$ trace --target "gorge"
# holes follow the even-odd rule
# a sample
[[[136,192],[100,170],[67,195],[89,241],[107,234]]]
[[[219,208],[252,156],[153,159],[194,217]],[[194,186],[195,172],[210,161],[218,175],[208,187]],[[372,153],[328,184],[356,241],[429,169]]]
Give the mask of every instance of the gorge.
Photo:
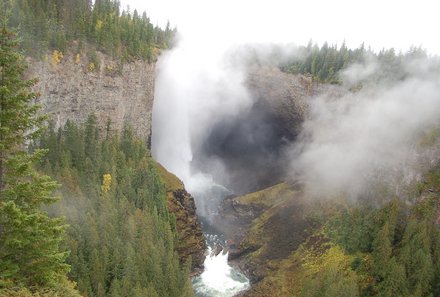
[[[132,11],[128,4],[141,5],[141,0],[10,0],[0,2],[0,223],[0,296],[17,297],[275,297],[358,297],[429,297],[440,296],[440,57],[408,42],[431,45],[429,50],[435,50],[436,10],[427,5],[369,3],[361,10],[351,3],[320,1],[291,3],[284,1],[149,1],[147,5],[162,7],[164,15],[172,16],[179,26],[179,31],[168,22],[161,27],[147,12]]]
[[[346,121],[352,121],[351,113],[364,123],[362,129],[376,128],[378,121],[370,122],[371,116],[356,108],[363,99],[363,91],[355,93],[346,86],[319,82],[309,76],[287,73],[270,64],[217,64],[215,74],[211,76],[213,65],[197,64],[187,59],[179,47],[159,57],[157,65],[137,62],[127,64],[119,75],[109,75],[105,68],[113,63],[105,55],[101,55],[101,68],[98,72],[88,73],[86,62],[77,63],[69,55],[57,66],[44,61],[31,64],[30,77],[36,72],[42,78],[38,86],[42,91],[41,101],[47,113],[53,115],[59,128],[68,120],[83,123],[85,114],[95,111],[100,135],[105,132],[108,120],[115,123],[113,130],[121,132],[125,122],[132,125],[134,132],[146,142],[151,138],[152,156],[163,165],[158,168],[167,188],[168,209],[175,215],[180,244],[177,249],[182,261],[192,258],[193,284],[197,296],[233,296],[241,291],[243,296],[264,296],[275,289],[283,297],[283,290],[301,290],[294,285],[304,283],[300,263],[302,247],[312,242],[311,247],[327,250],[326,243],[329,239],[316,234],[323,227],[320,217],[330,221],[333,214],[326,213],[341,202],[321,201],[310,198],[319,195],[339,195],[355,199],[369,199],[376,191],[366,192],[360,184],[346,177],[354,177],[352,172],[333,181],[330,188],[323,181],[329,182],[328,172],[318,167],[303,167],[306,153],[316,153],[306,146],[313,144],[305,131],[321,138],[318,128],[330,127],[327,135],[336,134],[330,143],[337,149],[329,156],[338,156],[351,140],[345,137],[340,144],[337,133],[352,133],[343,129],[356,126],[334,126],[338,121],[328,122],[322,126],[314,126],[321,121],[338,117],[341,109]],[[358,164],[372,175],[366,185],[370,185],[377,180],[374,173],[387,174],[383,182],[401,197],[411,195],[412,182],[424,177],[436,162],[436,137],[430,144],[416,155],[411,154],[411,146],[404,150],[407,161],[399,166],[406,175],[395,175],[397,163],[383,164],[380,170],[363,163]],[[393,142],[387,148],[373,138],[363,140],[373,149],[378,143],[383,149],[373,152],[374,159],[381,159],[397,147],[404,148],[408,136],[418,138],[426,125],[431,126],[436,117],[435,109],[425,107],[437,104],[434,90],[417,109],[424,113],[423,120],[410,122],[400,134],[394,134]],[[397,118],[384,117],[385,127],[395,126],[406,113],[406,109],[397,113]],[[346,163],[338,157],[334,167],[349,172],[354,163],[349,158]],[[376,110],[392,112],[394,95],[381,100],[391,105],[378,105]],[[319,188],[308,176],[310,168],[320,169],[314,177],[321,179]],[[398,84],[391,92],[399,92],[407,86]],[[359,104],[353,107],[349,100],[354,96]],[[414,110],[413,100],[409,96],[406,103]],[[427,165],[414,171],[414,163]],[[59,94],[70,94],[65,100],[59,100]],[[322,155],[319,160],[325,162],[333,160]],[[365,92],[371,92],[366,81]],[[383,130],[385,138],[392,135]],[[292,160],[296,160],[296,165],[292,167]],[[205,239],[209,247],[206,253]],[[67,77],[74,77],[70,83]],[[144,121],[144,116],[152,121]]]

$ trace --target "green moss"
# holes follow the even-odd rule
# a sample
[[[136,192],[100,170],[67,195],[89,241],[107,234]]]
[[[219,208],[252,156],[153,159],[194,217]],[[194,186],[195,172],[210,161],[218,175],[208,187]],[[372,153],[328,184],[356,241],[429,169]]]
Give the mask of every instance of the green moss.
[[[242,204],[261,204],[266,206],[271,207],[275,206],[287,201],[295,193],[287,183],[281,183],[271,187],[239,197],[238,201]]]
[[[159,174],[161,178],[165,185],[167,193],[168,192],[173,192],[177,190],[181,190],[185,188],[184,187],[183,182],[179,180],[176,176],[165,169],[162,165],[157,162],[155,162],[156,167]]]

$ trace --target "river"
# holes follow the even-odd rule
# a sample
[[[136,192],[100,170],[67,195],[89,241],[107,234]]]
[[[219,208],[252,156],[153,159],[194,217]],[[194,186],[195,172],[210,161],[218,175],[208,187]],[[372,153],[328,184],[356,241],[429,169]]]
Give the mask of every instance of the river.
[[[194,188],[194,195],[196,203],[201,212],[204,216],[203,221],[203,229],[208,247],[207,255],[204,262],[204,270],[201,275],[193,278],[193,287],[197,297],[229,297],[234,296],[250,287],[249,279],[237,269],[231,266],[228,261],[228,252],[221,249],[226,246],[226,238],[212,224],[210,219],[217,214],[216,209],[220,201],[230,194],[230,191],[221,186],[209,182],[209,180],[204,179],[205,183],[202,187]],[[194,183],[189,183],[190,187],[194,187]]]

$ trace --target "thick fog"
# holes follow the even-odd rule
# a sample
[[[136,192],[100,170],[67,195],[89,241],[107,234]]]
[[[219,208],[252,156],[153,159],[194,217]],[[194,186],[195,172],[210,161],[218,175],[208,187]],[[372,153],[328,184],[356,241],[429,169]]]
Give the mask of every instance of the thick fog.
[[[321,196],[327,196],[344,194],[356,198],[384,189],[392,195],[405,196],[405,186],[420,179],[422,174],[439,159],[438,140],[432,137],[436,133],[440,123],[440,75],[437,58],[420,58],[404,63],[404,78],[395,80],[389,79],[377,81],[367,79],[381,71],[379,63],[373,59],[369,59],[366,63],[353,65],[341,73],[345,86],[352,86],[363,80],[364,87],[359,91],[351,92],[339,99],[329,98],[324,95],[312,99],[309,118],[304,124],[302,133],[291,151],[291,169],[306,183],[308,193]]]
[[[295,51],[272,46],[254,46],[237,47],[219,51],[217,47],[206,52],[206,47],[198,48],[182,39],[179,46],[160,57],[157,67],[158,75],[156,81],[153,117],[152,152],[155,158],[184,181],[189,191],[195,193],[214,184],[229,189],[232,193],[240,194],[268,186],[280,180],[284,177],[289,164],[284,157],[288,143],[296,136],[288,133],[272,110],[268,107],[266,102],[249,90],[246,81],[251,61],[266,65],[275,63],[295,54]]]
[[[427,57],[406,60],[403,64],[403,74],[392,80],[376,76],[384,73],[383,66],[373,57],[367,57],[363,63],[352,65],[341,72],[342,86],[347,89],[344,96],[335,98],[325,94],[309,98],[309,112],[298,136],[284,133],[283,126],[262,101],[257,98],[246,82],[249,60],[245,55],[250,55],[260,64],[271,64],[296,55],[294,49],[268,46],[255,46],[232,50],[212,48],[209,55],[204,51],[206,47],[200,49],[182,41],[178,47],[159,58],[153,120],[153,156],[169,170],[178,175],[185,183],[190,192],[197,193],[215,185],[224,190],[223,186],[236,193],[241,193],[262,188],[284,179],[298,179],[304,182],[308,195],[321,196],[345,195],[357,198],[377,188],[385,187],[393,194],[404,195],[405,185],[418,180],[426,169],[437,160],[437,146],[426,141],[435,130],[440,118],[440,78],[437,58]]]
[[[214,157],[209,159],[209,164],[198,164],[206,170],[194,166],[193,162],[195,154],[204,144],[214,126],[221,122],[233,121],[251,106],[251,99],[243,83],[243,71],[240,65],[234,65],[219,53],[225,50],[215,47],[206,46],[199,48],[187,40],[181,40],[178,47],[160,57],[157,67],[157,74],[153,115],[152,155],[170,171],[174,173],[183,180],[188,190],[194,194],[205,191],[218,183],[218,181],[213,181],[212,175],[226,176],[224,164]],[[198,201],[199,208],[204,201]]]
[[[440,53],[440,43],[434,38],[438,25],[435,1],[423,0],[417,5],[393,1],[386,2],[375,0],[363,6],[348,0],[326,1],[303,1],[293,5],[287,1],[203,1],[199,0],[177,1],[173,0],[144,2],[135,0],[126,0],[121,3],[139,11],[146,10],[152,21],[162,26],[169,20],[172,26],[177,26],[180,36],[175,48],[162,53],[158,60],[153,122],[152,151],[155,158],[182,179],[190,191],[194,192],[209,185],[218,184],[238,193],[270,185],[270,177],[277,181],[285,177],[304,180],[308,191],[323,194],[328,191],[345,192],[355,197],[373,180],[398,179],[399,183],[419,177],[421,170],[409,169],[420,163],[421,148],[415,144],[423,131],[436,121],[438,75],[433,73],[425,62],[408,64],[412,74],[400,81],[381,84],[367,78],[382,71],[374,59],[352,66],[341,74],[344,87],[357,91],[336,101],[326,97],[311,98],[308,117],[300,133],[289,134],[279,129],[282,124],[246,84],[249,57],[263,64],[279,62],[296,52],[288,44],[295,43],[305,45],[310,39],[322,45],[325,41],[354,48],[363,43],[377,52],[381,49],[394,47],[398,51],[407,51],[411,45],[422,46],[432,53]],[[358,91],[358,82],[366,78],[364,88]],[[243,44],[255,44],[243,51]],[[280,47],[271,46],[273,42],[284,45]],[[399,178],[389,172],[399,172]]]

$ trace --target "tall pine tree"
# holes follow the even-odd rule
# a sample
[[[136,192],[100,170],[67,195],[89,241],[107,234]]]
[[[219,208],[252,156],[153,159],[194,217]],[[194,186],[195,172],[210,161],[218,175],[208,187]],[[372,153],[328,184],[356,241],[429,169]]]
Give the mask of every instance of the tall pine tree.
[[[65,227],[62,220],[57,218],[51,218],[42,210],[42,206],[55,201],[51,193],[58,185],[48,177],[40,175],[34,169],[35,162],[39,160],[45,151],[39,150],[29,154],[25,145],[40,133],[44,118],[38,115],[38,106],[32,103],[38,95],[29,91],[35,80],[23,80],[23,73],[26,67],[21,56],[17,51],[18,44],[15,34],[2,27],[0,31],[0,296],[2,288],[19,287],[31,288],[35,290],[42,288],[54,288],[66,282],[66,274],[70,267],[65,262],[68,253],[60,251],[60,244],[63,238]]]

